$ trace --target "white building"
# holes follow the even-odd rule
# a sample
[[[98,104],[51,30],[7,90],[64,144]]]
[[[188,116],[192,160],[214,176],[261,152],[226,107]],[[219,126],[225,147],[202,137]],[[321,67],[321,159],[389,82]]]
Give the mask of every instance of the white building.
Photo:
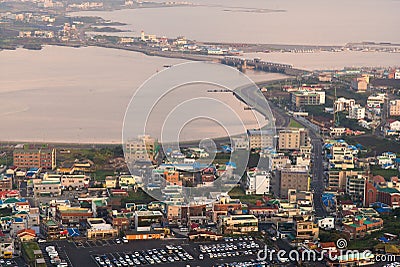
[[[319,220],[318,221],[318,227],[326,230],[330,230],[335,228],[335,221],[333,217],[325,217],[327,218],[323,218]]]
[[[343,97],[339,97],[335,102],[335,111],[338,112],[347,110],[348,111],[351,107],[355,105],[355,99],[347,99]]]
[[[378,94],[372,95],[367,98],[367,106],[371,108],[376,108],[381,106],[385,102],[386,94],[384,93],[380,93]]]
[[[400,79],[400,70],[396,70],[394,78],[396,79]]]
[[[388,124],[390,130],[393,131],[400,131],[400,121],[396,120],[392,121],[391,120]]]
[[[357,104],[350,107],[349,112],[349,118],[353,119],[357,119],[357,120],[366,118],[365,117],[365,107],[361,107],[361,105],[359,104]]]
[[[247,194],[268,194],[270,191],[270,183],[271,177],[269,172],[265,171],[256,171],[252,172],[247,172],[246,193]]]

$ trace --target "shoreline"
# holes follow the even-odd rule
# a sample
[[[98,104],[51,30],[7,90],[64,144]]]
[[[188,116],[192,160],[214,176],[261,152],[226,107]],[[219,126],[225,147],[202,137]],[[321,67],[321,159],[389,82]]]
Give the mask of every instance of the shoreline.
[[[0,146],[15,145],[23,143],[36,144],[48,144],[60,146],[71,146],[75,145],[80,146],[118,146],[123,145],[122,132],[120,141],[113,140],[107,141],[98,141],[94,142],[84,141],[75,141],[71,142],[64,140],[52,140],[48,141],[32,140],[0,140]],[[290,77],[280,78],[271,80],[256,82],[257,87],[269,86],[267,85],[279,81],[285,81],[289,79],[294,79]],[[222,137],[218,137],[214,139],[218,140],[222,140],[227,138],[227,136]],[[189,141],[182,141],[182,143],[191,143],[197,141]],[[270,104],[271,111],[273,109]]]

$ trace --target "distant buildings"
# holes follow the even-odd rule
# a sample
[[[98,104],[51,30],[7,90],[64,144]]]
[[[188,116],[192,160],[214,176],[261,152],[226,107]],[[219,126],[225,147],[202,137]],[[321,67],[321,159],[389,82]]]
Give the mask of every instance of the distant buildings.
[[[14,150],[13,155],[14,165],[20,168],[40,168],[52,170],[56,168],[56,150],[49,148],[31,148],[27,146],[22,147],[24,148],[18,148]]]

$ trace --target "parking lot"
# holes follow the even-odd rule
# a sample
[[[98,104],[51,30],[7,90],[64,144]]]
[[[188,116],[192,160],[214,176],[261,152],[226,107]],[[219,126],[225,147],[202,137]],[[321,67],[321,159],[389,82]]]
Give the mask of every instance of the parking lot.
[[[9,267],[20,266],[16,263],[17,262],[11,259],[0,259],[0,266],[3,267]]]
[[[74,267],[80,266],[93,267],[103,266],[108,267],[133,266],[200,266],[218,266],[228,263],[236,263],[231,266],[240,266],[235,264],[239,262],[251,261],[255,262],[258,250],[264,245],[259,242],[248,238],[234,238],[230,239],[228,238],[222,241],[192,242],[185,239],[140,240],[117,244],[115,240],[103,240],[79,242],[59,241],[55,242],[60,250],[65,252]],[[250,263],[245,266],[251,266]]]

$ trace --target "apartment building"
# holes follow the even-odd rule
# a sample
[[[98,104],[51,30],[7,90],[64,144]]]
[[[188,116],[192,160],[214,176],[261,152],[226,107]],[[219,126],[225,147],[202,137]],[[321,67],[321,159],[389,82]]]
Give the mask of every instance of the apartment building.
[[[355,104],[357,105],[353,105],[349,110],[349,118],[354,119],[360,120],[365,118],[365,107],[363,107],[359,104]]]
[[[251,149],[253,149],[274,148],[274,134],[272,131],[264,130],[247,130],[247,134],[249,138],[250,148]]]
[[[284,150],[299,150],[303,146],[308,146],[310,142],[309,139],[308,134],[308,130],[303,128],[294,128],[290,129],[280,130],[278,134],[279,139],[278,140],[278,145],[279,149]]]
[[[281,198],[287,198],[289,189],[294,189],[298,191],[309,191],[309,181],[308,166],[288,166],[290,167],[285,167],[281,169],[278,173],[280,183],[280,187],[279,192]]]
[[[8,191],[12,190],[12,178],[5,176],[2,174],[0,174],[0,191]]]
[[[362,205],[364,204],[365,194],[365,190],[367,181],[367,177],[366,177],[362,175],[347,175],[346,180],[346,194],[348,194],[353,202],[358,203],[356,204]]]
[[[391,100],[389,103],[389,112],[390,116],[400,116],[400,100],[398,99],[394,100]]]
[[[20,168],[39,168],[52,170],[56,168],[56,150],[49,148],[32,148],[25,146],[22,148],[18,148],[14,150],[13,155],[14,165]]]
[[[297,108],[310,105],[324,105],[325,103],[325,91],[299,91],[295,92],[291,92],[291,101],[293,105]]]
[[[366,172],[362,171],[350,170],[345,170],[333,169],[328,172],[328,187],[332,190],[341,191],[345,191],[346,189],[346,181],[347,176],[353,176],[362,175]]]
[[[151,161],[153,160],[156,153],[156,150],[158,146],[157,144],[157,140],[154,138],[148,135],[144,135],[142,136],[138,136],[138,138],[127,141],[125,145],[125,156],[128,161],[133,161],[131,162],[140,161]]]

